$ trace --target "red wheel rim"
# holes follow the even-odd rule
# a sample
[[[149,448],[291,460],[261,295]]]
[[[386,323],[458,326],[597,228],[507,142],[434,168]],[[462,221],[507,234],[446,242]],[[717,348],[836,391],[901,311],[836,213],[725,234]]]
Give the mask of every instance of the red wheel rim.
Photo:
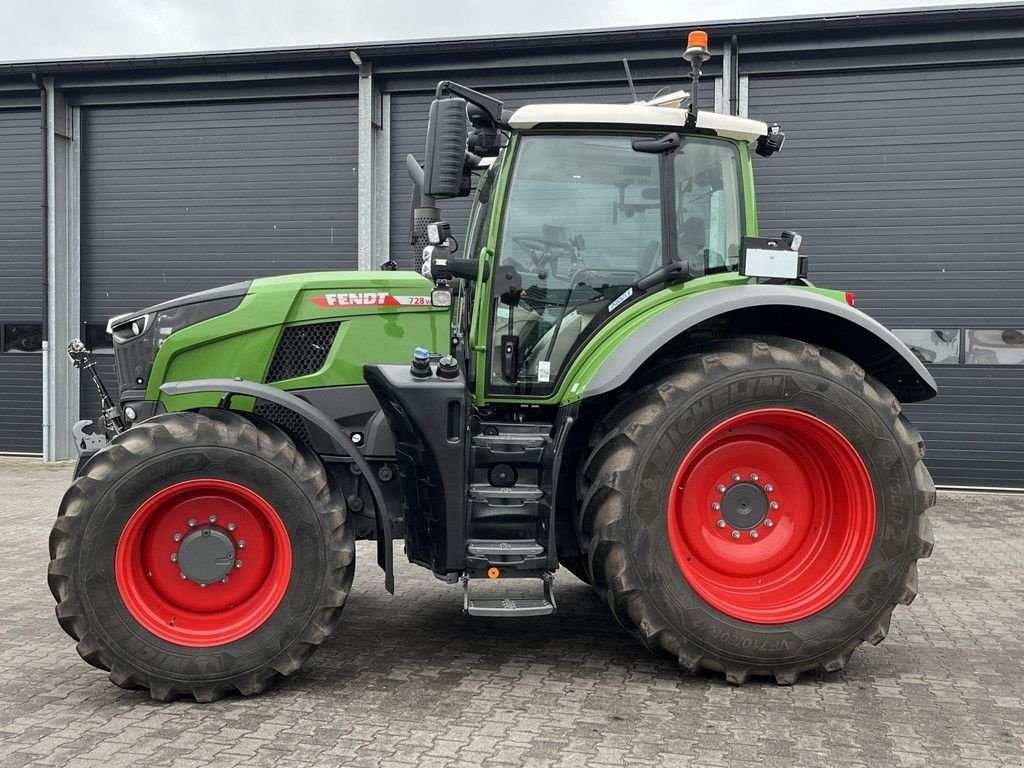
[[[837,429],[810,414],[790,409],[766,408],[739,414],[714,427],[685,456],[676,475],[668,501],[669,540],[676,562],[690,586],[709,604],[728,616],[751,623],[776,624],[797,621],[819,612],[839,598],[860,573],[871,545],[875,526],[875,498],[868,470],[857,451]]]
[[[289,585],[292,561],[290,539],[279,514],[260,495],[236,483],[215,479],[200,479],[177,483],[154,494],[135,511],[122,532],[115,554],[115,575],[119,592],[129,612],[145,629],[167,641],[183,646],[204,647],[226,644],[242,638],[262,625],[279,605]],[[222,543],[215,567],[228,570],[224,578],[205,583],[185,576],[186,569],[211,568],[209,561],[197,562],[193,541],[204,535]]]

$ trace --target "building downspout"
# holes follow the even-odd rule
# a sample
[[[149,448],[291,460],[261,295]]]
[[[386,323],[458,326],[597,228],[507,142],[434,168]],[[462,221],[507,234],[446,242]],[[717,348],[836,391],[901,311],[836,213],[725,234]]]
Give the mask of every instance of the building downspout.
[[[729,74],[730,78],[729,91],[729,102],[728,106],[729,114],[735,116],[740,114],[739,109],[740,85],[738,45],[738,36],[732,35],[729,54],[730,58],[730,70]]]

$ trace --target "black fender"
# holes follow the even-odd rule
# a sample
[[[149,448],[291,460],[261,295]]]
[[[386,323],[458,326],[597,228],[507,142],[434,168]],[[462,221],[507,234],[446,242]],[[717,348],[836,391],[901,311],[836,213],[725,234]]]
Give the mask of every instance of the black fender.
[[[915,402],[932,398],[937,394],[937,384],[923,364],[902,341],[880,323],[857,309],[816,292],[783,285],[743,285],[710,290],[680,302],[653,316],[625,342],[619,344],[608,356],[586,386],[583,397],[587,398],[609,393],[625,384],[637,370],[663,350],[686,338],[686,332],[702,325],[722,324],[728,336],[785,336],[832,349],[852,359],[891,390],[901,402]]]
[[[379,566],[385,571],[385,586],[390,593],[394,594],[393,553],[392,545],[393,530],[382,492],[371,468],[344,430],[320,410],[296,395],[265,384],[238,379],[202,379],[198,380],[165,383],[159,388],[165,395],[173,396],[209,392],[223,393],[228,401],[232,395],[250,396],[275,403],[289,409],[316,426],[331,440],[340,455],[348,455],[362,473],[373,496],[378,530],[377,545]]]

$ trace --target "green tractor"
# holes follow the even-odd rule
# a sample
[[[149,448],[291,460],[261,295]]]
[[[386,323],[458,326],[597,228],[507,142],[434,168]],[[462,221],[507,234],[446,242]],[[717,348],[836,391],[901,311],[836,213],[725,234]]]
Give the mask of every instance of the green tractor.
[[[758,236],[751,156],[778,152],[785,137],[776,125],[704,111],[683,91],[635,104],[542,104],[510,111],[491,96],[445,81],[431,104],[424,166],[409,158],[415,189],[409,218],[415,269],[300,274],[247,281],[183,297],[110,320],[120,391],[117,401],[105,395],[101,426],[75,425],[82,455],[51,535],[49,579],[59,621],[84,657],[122,687],[147,689],[158,700],[257,693],[298,669],[335,629],[353,580],[356,539],[373,539],[387,590],[394,592],[393,543],[400,538],[408,559],[461,589],[466,614],[483,617],[536,617],[555,611],[555,575],[561,565],[593,588],[628,632],[689,671],[716,670],[734,684],[756,675],[791,684],[806,670],[841,670],[857,646],[885,638],[894,606],[915,598],[916,564],[933,546],[924,514],[935,498],[920,436],[901,413],[901,403],[932,398],[937,386],[922,364],[890,331],[853,307],[853,295],[808,283],[799,235]],[[474,195],[468,230],[454,237],[439,207],[444,199]],[[694,95],[707,47],[699,33],[688,44]],[[77,366],[93,370],[89,352],[76,340],[68,349]]]

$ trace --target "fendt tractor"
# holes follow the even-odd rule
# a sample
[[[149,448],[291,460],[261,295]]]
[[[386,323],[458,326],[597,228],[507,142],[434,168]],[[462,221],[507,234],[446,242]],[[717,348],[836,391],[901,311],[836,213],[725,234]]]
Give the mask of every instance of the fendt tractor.
[[[857,646],[885,638],[894,606],[915,598],[917,562],[933,546],[924,513],[935,498],[920,436],[901,413],[901,404],[934,397],[936,382],[893,333],[855,308],[852,294],[811,285],[799,234],[759,235],[751,159],[780,151],[785,137],[778,125],[698,109],[696,94],[708,36],[697,31],[687,41],[690,89],[624,104],[537,104],[509,110],[496,98],[450,81],[439,82],[430,109],[423,165],[409,155],[411,257],[393,254],[380,270],[320,272],[255,279],[189,295],[110,319],[120,396],[107,395],[86,347],[73,340],[68,352],[102,390],[102,419],[74,425],[81,457],[51,534],[49,580],[60,625],[78,641],[77,652],[121,687],[146,689],[157,700],[257,693],[298,669],[337,627],[353,578],[356,540],[374,540],[386,590],[394,592],[393,542],[401,539],[407,559],[462,590],[463,611],[473,617],[539,617],[555,612],[555,575],[561,566],[591,586],[630,635],[689,671],[712,670],[736,684],[757,675],[790,685],[804,672],[841,670]],[[454,235],[440,207],[446,199],[474,196],[467,231]]]

